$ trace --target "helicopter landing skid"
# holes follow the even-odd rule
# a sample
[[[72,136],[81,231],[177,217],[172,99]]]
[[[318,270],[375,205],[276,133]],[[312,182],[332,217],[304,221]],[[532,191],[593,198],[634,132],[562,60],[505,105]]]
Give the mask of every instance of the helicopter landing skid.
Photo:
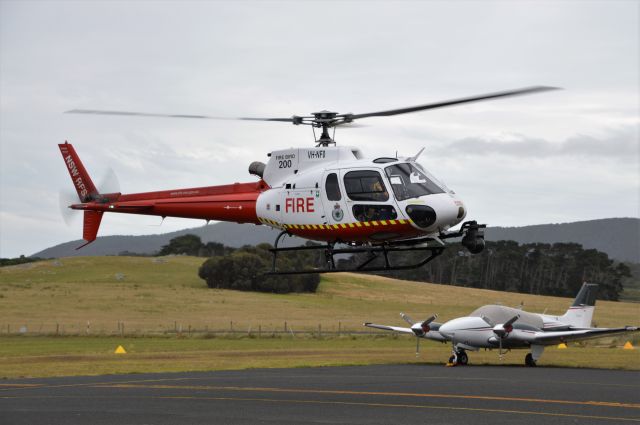
[[[344,272],[369,272],[403,270],[418,268],[428,263],[443,253],[445,246],[442,241],[432,238],[423,238],[385,243],[371,246],[349,246],[337,248],[331,242],[324,245],[312,245],[293,247],[285,247],[279,248],[278,244],[284,235],[291,235],[283,230],[276,239],[275,247],[269,250],[273,254],[272,269],[264,275],[285,275]],[[277,267],[277,258],[279,252],[304,251],[315,251],[324,251],[326,262],[326,267],[303,270],[288,270],[280,271]],[[390,261],[389,253],[396,252],[418,252],[423,251],[426,256],[419,261],[409,265],[395,265]],[[367,252],[367,257],[352,267],[336,267],[335,255],[348,255]],[[368,266],[377,259],[384,259],[384,266]]]

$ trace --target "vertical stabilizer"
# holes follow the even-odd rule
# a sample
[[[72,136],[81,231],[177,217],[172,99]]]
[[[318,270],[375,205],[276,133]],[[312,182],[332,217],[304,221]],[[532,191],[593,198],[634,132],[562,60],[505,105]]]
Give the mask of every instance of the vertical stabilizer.
[[[72,145],[65,141],[65,143],[58,145],[66,165],[75,188],[78,194],[80,201],[84,203],[96,199],[98,192],[89,175],[79,158]]]
[[[598,285],[584,282],[572,305],[562,317],[559,320],[575,328],[586,328],[591,327],[592,318],[594,313]]]

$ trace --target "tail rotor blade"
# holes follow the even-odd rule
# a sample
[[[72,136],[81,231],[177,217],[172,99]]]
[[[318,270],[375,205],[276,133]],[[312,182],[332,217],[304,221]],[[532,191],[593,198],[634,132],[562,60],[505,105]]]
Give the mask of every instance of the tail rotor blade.
[[[120,193],[120,186],[118,178],[113,169],[109,167],[102,178],[98,187],[100,193]]]
[[[73,204],[78,202],[78,198],[76,194],[72,192],[68,191],[61,190],[59,193],[59,206],[62,218],[66,225],[70,226],[74,224],[80,216],[76,211],[70,209],[69,206]]]

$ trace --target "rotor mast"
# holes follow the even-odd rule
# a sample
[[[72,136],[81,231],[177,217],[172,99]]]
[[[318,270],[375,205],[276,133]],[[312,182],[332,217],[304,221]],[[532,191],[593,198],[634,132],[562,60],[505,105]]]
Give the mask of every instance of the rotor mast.
[[[314,119],[311,123],[312,127],[321,128],[322,130],[320,138],[316,140],[316,147],[327,147],[332,144],[335,145],[335,140],[330,136],[328,131],[329,127],[334,127],[337,123],[336,116],[337,118],[338,113],[325,110],[313,113]]]

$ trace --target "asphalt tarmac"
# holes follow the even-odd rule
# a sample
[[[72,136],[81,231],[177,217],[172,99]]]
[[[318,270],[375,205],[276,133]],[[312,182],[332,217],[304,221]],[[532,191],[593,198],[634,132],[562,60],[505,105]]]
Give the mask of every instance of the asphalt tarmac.
[[[269,369],[191,373],[122,375],[0,381],[0,424],[261,424],[412,424],[559,424],[607,424],[640,423],[640,372],[583,369],[471,366],[450,368],[430,365],[385,365],[381,366]]]

